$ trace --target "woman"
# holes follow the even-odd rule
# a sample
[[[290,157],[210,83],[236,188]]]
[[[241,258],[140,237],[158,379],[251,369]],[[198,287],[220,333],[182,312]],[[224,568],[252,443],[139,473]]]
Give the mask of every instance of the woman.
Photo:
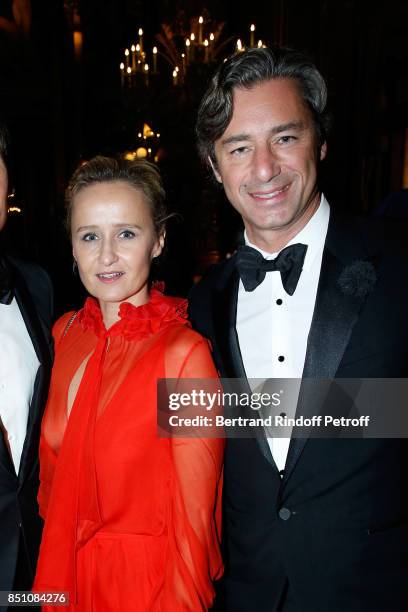
[[[126,162],[98,156],[76,169],[67,190],[66,200],[73,254],[81,280],[91,296],[75,317],[69,312],[54,325],[56,356],[49,397],[43,421],[40,449],[41,467],[39,501],[42,516],[46,519],[34,589],[38,591],[70,591],[70,610],[103,612],[208,610],[213,598],[212,581],[223,572],[219,548],[220,488],[223,445],[221,440],[196,438],[161,438],[157,436],[156,388],[158,378],[215,378],[216,374],[206,341],[189,328],[185,318],[186,302],[149,289],[149,275],[152,262],[163,250],[165,231],[164,193],[157,170],[148,161]]]

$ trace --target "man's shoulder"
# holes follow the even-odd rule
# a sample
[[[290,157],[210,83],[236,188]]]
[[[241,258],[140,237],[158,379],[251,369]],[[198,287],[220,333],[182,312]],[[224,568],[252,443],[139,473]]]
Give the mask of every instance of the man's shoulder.
[[[49,283],[51,282],[47,273],[40,265],[31,261],[12,256],[7,255],[6,257],[8,261],[23,277],[28,283],[34,278],[39,280],[45,283]]]
[[[36,308],[49,327],[53,317],[53,287],[48,273],[38,264],[28,260],[22,259],[12,256],[6,255],[6,259],[14,270],[14,273],[18,276],[26,288]]]
[[[189,317],[192,322],[193,326],[207,337],[211,337],[211,313],[213,309],[213,304],[219,293],[228,281],[235,268],[234,263],[234,255],[232,257],[215,265],[208,269],[202,278],[191,290],[189,296]]]
[[[353,250],[353,246],[358,249],[362,246],[369,255],[379,255],[388,254],[408,257],[408,222],[404,220],[398,220],[368,216],[350,216],[334,213],[331,219],[329,227],[328,240],[332,240],[334,231],[337,236],[338,240],[343,242],[344,250]]]
[[[383,218],[375,217],[368,219],[363,219],[362,223],[371,241],[377,243],[385,250],[392,248],[393,249],[397,249],[401,254],[403,253],[408,254],[408,221],[399,219]]]
[[[214,265],[207,269],[200,281],[192,288],[191,295],[197,295],[210,294],[212,291],[222,289],[225,284],[229,279],[235,268],[235,254],[231,257]]]

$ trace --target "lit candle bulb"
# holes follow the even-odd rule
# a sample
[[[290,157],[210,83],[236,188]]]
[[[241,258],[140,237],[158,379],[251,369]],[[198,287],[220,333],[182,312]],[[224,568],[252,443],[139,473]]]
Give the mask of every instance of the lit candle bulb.
[[[125,58],[126,70],[129,66],[129,49],[125,49]]]
[[[209,41],[207,39],[204,41],[205,53],[205,59],[204,57],[205,63],[208,63],[209,55]]]
[[[250,27],[250,46],[253,47],[254,47],[254,40],[255,26],[253,23]]]
[[[215,38],[214,34],[211,32],[209,36],[209,59],[212,59],[213,53],[213,45]]]
[[[241,52],[243,49],[243,48],[242,44],[241,39],[238,39],[236,44],[236,48],[237,52]]]
[[[178,74],[176,69],[174,69],[172,74],[173,76],[173,84],[174,86],[177,85],[177,80]]]
[[[136,70],[136,57],[135,55],[136,49],[135,45],[133,45],[131,46],[132,60],[132,70]]]
[[[146,86],[149,86],[149,66],[147,63],[144,65],[145,81]]]
[[[123,62],[120,63],[121,79],[121,85],[123,88],[124,84],[124,76],[125,66]]]
[[[187,64],[189,63],[190,55],[190,46],[191,44],[189,39],[186,39],[186,43],[185,41],[186,47],[186,58]]]
[[[258,48],[262,48],[263,47],[263,43],[262,40],[258,40],[257,46]]]
[[[193,33],[192,32],[190,36],[191,46],[191,58],[193,62],[195,59],[196,54],[195,47],[195,34]]]
[[[203,25],[203,21],[204,21],[202,16],[200,16],[198,21],[199,25],[199,44],[202,44],[202,39]]]
[[[138,68],[141,62],[141,48],[139,43],[138,43],[135,48],[136,52],[136,57],[137,61],[136,70],[138,70]]]
[[[156,46],[154,47],[153,48],[153,72],[154,74],[157,73],[157,56],[158,50]]]
[[[184,53],[181,54],[182,59],[182,63],[183,73],[185,73],[186,69],[186,57]]]
[[[140,27],[138,31],[139,39],[140,51],[143,51],[143,29],[141,28]]]

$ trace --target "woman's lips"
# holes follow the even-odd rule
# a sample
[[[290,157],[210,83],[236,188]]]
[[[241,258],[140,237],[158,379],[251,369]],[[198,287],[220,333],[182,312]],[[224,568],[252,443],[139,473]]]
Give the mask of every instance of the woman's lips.
[[[96,274],[97,277],[101,282],[111,284],[109,283],[113,283],[121,277],[124,273],[125,272],[103,272],[105,273],[100,273]]]

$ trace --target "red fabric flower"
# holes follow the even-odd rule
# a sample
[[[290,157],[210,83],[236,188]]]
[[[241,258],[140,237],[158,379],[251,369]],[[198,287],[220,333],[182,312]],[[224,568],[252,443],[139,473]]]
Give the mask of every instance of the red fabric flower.
[[[144,339],[177,322],[184,325],[190,325],[187,319],[187,299],[166,296],[156,288],[151,290],[149,302],[140,306],[135,306],[128,302],[121,303],[119,307],[119,320],[107,330],[104,325],[102,314],[96,298],[88,298],[85,303],[83,309],[78,312],[78,320],[84,329],[92,329],[98,337],[105,335],[110,336],[117,336],[121,335],[128,341]]]

